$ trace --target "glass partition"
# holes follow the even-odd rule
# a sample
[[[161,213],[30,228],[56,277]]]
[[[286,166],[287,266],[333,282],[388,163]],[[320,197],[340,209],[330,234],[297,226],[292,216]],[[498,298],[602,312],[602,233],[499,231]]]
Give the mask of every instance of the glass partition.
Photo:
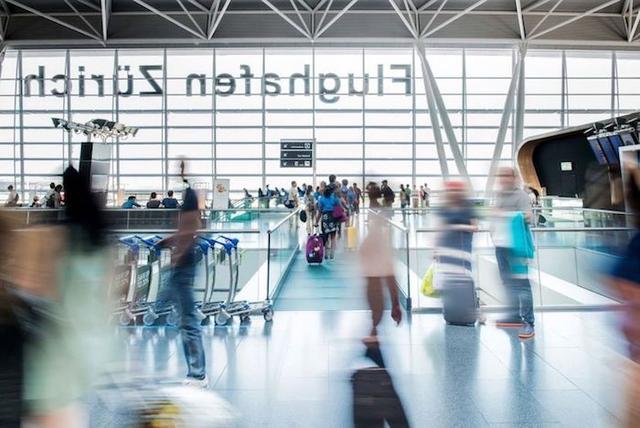
[[[284,279],[292,262],[300,247],[301,236],[299,232],[299,208],[288,215],[277,223],[267,231],[267,259],[266,282],[265,294],[269,300],[275,299],[278,294],[280,286]]]

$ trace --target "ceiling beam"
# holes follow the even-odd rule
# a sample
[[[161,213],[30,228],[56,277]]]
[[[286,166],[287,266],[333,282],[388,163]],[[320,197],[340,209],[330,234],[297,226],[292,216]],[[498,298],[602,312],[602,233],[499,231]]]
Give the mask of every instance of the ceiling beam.
[[[610,0],[604,3],[570,19],[537,33],[537,34],[530,36],[530,39],[540,38],[543,35],[547,34],[563,27],[581,19],[589,16],[596,12],[612,5],[619,2],[621,0]]]
[[[442,0],[442,2],[437,10],[433,15],[430,20],[427,24],[422,30],[421,34],[420,35],[421,38],[425,37],[429,29],[433,23],[440,14],[443,9],[446,5],[448,1],[449,0]]]
[[[323,15],[322,13],[321,17],[314,30],[314,37],[318,37],[316,36],[318,28],[319,30],[322,26],[330,9],[331,9],[333,2],[333,0],[329,0],[327,6],[324,10]],[[323,3],[322,1],[318,4],[320,5]],[[316,13],[315,9],[313,13]]]
[[[76,0],[77,2],[86,6],[95,11],[100,12],[100,6],[97,5],[87,0]]]
[[[489,0],[478,0],[470,6],[464,10],[458,13],[433,29],[427,32],[424,37],[428,37],[444,28],[453,22],[457,20],[466,15],[475,9],[488,1]]]
[[[640,10],[639,10],[634,21],[632,26],[630,29],[628,36],[628,42],[632,42],[636,34],[640,20]]]
[[[187,0],[187,1],[201,11],[207,13],[208,11],[208,9],[196,0]]]
[[[534,27],[529,33],[530,35],[535,34],[535,33],[540,26],[544,23],[549,16],[551,16],[556,9],[563,1],[564,0],[557,0],[556,2],[550,10],[545,14],[541,20],[537,22],[537,23]]]
[[[179,27],[200,39],[206,39],[203,35],[177,20],[164,12],[159,10],[142,0],[132,0],[132,1],[159,16]]]
[[[181,0],[176,0],[176,1],[187,16],[194,26],[196,31],[201,34],[202,39],[206,37],[203,30],[202,30],[200,26],[193,16],[184,5]]]
[[[112,0],[101,0],[101,10],[102,34],[103,41],[107,42],[106,41],[108,37],[108,28],[111,15],[112,7]]]
[[[295,12],[299,19],[299,20],[308,34],[312,34],[304,18],[301,13],[296,4],[296,0],[290,0],[290,2]]]
[[[231,0],[225,0],[225,2],[219,11],[218,8],[220,0],[217,0],[213,3],[216,5],[216,9],[215,13],[214,18],[211,24],[211,27],[208,32],[207,37],[210,40],[219,26],[223,18],[226,13],[231,2]]]
[[[422,12],[426,10],[429,7],[434,4],[440,0],[430,0],[428,1],[420,7],[418,8],[418,12]]]
[[[306,37],[311,40],[312,38],[311,34],[308,33],[302,28],[292,20],[282,11],[275,6],[268,0],[263,0],[261,1],[277,14],[294,28]]]
[[[103,41],[101,38],[93,34],[75,26],[67,23],[55,17],[37,10],[29,6],[23,4],[15,0],[4,0],[5,2],[20,8],[40,17],[48,20],[78,33],[85,35],[85,36],[98,41],[102,43]]]
[[[358,0],[351,0],[337,15],[322,28],[318,30],[316,34],[314,35],[314,39],[316,39],[320,37],[324,32],[334,24],[358,2]]]
[[[407,20],[403,13],[395,2],[395,0],[388,0],[390,4],[403,23],[414,39],[418,39],[418,35],[416,30],[412,24],[408,21]]]
[[[518,24],[521,40],[525,40],[526,38],[525,24],[524,23],[522,9],[521,0],[515,0],[517,16]]]
[[[524,7],[524,12],[528,12],[533,10],[551,1],[552,0],[540,0],[538,1],[533,3],[525,8]]]
[[[70,0],[64,0],[65,4],[71,9],[73,10],[77,17],[81,19],[91,32],[92,32],[99,38],[101,37],[100,32],[83,16],[71,2]]]

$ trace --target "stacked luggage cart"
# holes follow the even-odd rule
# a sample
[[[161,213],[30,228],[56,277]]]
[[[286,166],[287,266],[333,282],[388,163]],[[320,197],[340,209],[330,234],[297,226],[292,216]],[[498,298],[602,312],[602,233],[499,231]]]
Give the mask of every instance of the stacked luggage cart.
[[[171,249],[158,245],[163,238],[157,235],[145,237],[131,235],[118,239],[116,272],[111,289],[111,298],[118,303],[114,313],[120,325],[125,326],[137,323],[140,319],[145,326],[157,325],[161,319],[168,326],[177,326],[180,321],[180,311],[169,298],[172,269],[171,262]],[[254,301],[238,300],[241,257],[238,240],[224,236],[213,238],[205,236],[198,236],[194,250],[196,257],[196,269],[194,288],[197,310],[204,325],[212,319],[216,325],[220,326],[229,324],[235,316],[243,322],[248,321],[251,316],[260,315],[267,321],[273,320],[273,308],[271,300]],[[228,273],[222,272],[216,275],[216,267],[225,267]],[[223,282],[229,282],[225,288],[219,285]]]

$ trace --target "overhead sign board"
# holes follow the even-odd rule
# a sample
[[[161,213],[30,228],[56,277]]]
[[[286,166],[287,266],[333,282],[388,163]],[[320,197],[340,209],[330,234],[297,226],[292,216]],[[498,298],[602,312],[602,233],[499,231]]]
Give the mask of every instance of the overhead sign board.
[[[314,150],[314,140],[281,140],[280,162],[282,168],[310,168],[313,166]]]

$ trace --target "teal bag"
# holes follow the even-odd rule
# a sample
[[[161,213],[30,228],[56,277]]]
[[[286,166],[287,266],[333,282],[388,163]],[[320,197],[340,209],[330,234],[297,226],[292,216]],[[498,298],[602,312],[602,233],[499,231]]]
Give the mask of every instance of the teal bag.
[[[534,259],[534,251],[535,251],[531,232],[524,216],[522,213],[517,213],[512,217],[510,231],[511,229],[512,249],[511,247],[512,253],[515,257],[530,259]]]

